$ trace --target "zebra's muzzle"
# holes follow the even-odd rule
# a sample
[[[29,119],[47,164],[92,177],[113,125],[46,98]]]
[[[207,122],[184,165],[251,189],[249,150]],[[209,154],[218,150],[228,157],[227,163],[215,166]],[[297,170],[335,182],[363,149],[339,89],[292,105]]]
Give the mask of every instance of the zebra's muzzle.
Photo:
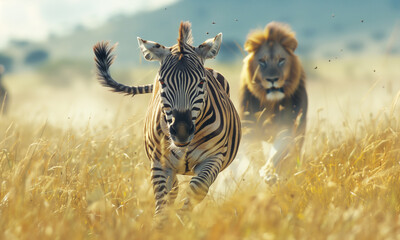
[[[169,130],[170,132],[170,136],[176,146],[181,147],[187,146],[193,138],[194,137],[195,127],[191,119],[191,113],[190,111],[186,111],[182,112],[174,111],[173,113],[174,121]]]
[[[174,142],[175,146],[182,148],[188,146],[190,142],[188,142],[185,144],[179,144],[176,142]]]
[[[188,145],[193,138],[194,136],[194,132],[195,128],[193,123],[190,121],[189,123],[185,122],[179,122],[170,126],[170,134],[171,138],[174,142],[175,145],[179,147],[184,147]]]

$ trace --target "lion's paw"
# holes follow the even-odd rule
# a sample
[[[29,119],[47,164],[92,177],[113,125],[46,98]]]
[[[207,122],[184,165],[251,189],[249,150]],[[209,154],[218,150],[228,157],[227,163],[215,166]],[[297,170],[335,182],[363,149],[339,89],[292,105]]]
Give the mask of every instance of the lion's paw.
[[[279,181],[279,177],[278,174],[267,171],[266,171],[263,169],[262,168],[259,172],[261,178],[263,178],[264,182],[271,186],[275,184]]]
[[[264,181],[269,185],[271,186],[275,184],[279,181],[279,176],[275,173],[273,174],[269,174],[264,177]]]

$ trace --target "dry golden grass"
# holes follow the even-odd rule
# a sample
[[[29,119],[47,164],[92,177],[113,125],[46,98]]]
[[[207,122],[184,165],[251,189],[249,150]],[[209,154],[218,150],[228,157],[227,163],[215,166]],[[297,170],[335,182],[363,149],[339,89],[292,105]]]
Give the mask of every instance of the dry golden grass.
[[[250,168],[242,175],[226,175],[223,181],[217,180],[206,199],[190,214],[190,221],[183,225],[172,211],[166,229],[159,231],[152,229],[152,219],[154,203],[149,171],[150,165],[143,151],[143,119],[149,97],[137,96],[132,99],[107,92],[93,80],[93,84],[76,84],[68,90],[56,89],[38,84],[40,76],[28,75],[7,76],[12,99],[9,115],[1,117],[0,128],[0,239],[400,239],[400,122],[399,77],[397,67],[400,63],[399,59],[390,59],[379,67],[361,60],[348,71],[350,60],[336,63],[309,63],[309,72],[318,64],[318,70],[309,74],[310,78],[308,85],[310,98],[309,123],[303,161],[298,163],[296,173],[274,186],[269,187],[263,183],[256,172]],[[240,66],[219,66],[218,70],[231,80],[233,98],[236,104]],[[188,178],[183,178],[181,194],[184,190]],[[179,208],[182,193],[174,206]],[[229,190],[223,188],[224,184],[229,184]]]

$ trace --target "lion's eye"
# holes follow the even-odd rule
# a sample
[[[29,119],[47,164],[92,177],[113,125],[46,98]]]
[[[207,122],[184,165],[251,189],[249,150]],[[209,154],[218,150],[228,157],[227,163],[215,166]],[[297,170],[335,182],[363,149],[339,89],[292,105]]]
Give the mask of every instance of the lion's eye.
[[[278,62],[278,66],[281,67],[284,65],[286,60],[284,58],[280,58]]]
[[[258,60],[260,67],[264,68],[267,67],[267,62],[266,64],[265,60],[261,59]]]

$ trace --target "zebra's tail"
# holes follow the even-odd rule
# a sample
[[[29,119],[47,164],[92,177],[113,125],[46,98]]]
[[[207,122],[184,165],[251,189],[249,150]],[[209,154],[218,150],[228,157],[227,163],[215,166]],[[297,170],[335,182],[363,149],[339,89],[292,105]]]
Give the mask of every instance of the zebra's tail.
[[[140,86],[128,86],[119,83],[114,80],[110,75],[109,68],[112,64],[116,56],[112,54],[112,53],[116,46],[116,44],[110,47],[108,42],[99,42],[94,45],[93,49],[95,56],[94,60],[96,64],[97,70],[97,75],[98,79],[103,86],[111,88],[115,92],[123,93],[127,95],[131,95],[133,96],[137,94],[152,93],[153,89],[153,84],[144,85]]]

